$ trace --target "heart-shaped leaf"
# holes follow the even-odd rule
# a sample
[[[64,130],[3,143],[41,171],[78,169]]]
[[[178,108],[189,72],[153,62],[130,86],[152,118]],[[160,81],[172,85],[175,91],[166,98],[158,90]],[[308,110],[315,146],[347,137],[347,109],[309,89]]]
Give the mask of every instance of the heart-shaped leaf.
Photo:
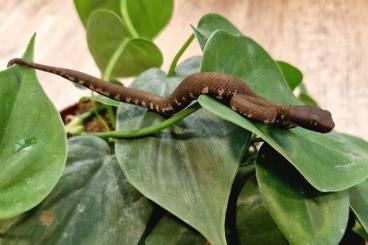
[[[109,147],[101,138],[90,137],[75,137],[70,139],[67,166],[63,175],[53,192],[38,206],[8,228],[6,233],[0,235],[0,244],[85,244],[137,244],[143,233],[152,210],[152,204],[132,187],[126,180],[114,156],[111,156]]]
[[[344,234],[349,215],[349,196],[347,191],[331,193],[322,193],[313,188],[296,170],[289,162],[268,145],[264,144],[261,148],[258,155],[256,169],[257,177],[261,194],[266,206],[280,229],[284,235],[291,244],[337,244]]]
[[[78,13],[79,16],[84,26],[87,27],[88,20],[92,13],[97,10],[101,9],[105,9],[110,10],[114,12],[119,15],[120,13],[120,1],[118,0],[103,0],[105,1],[97,0],[74,0],[74,4]]]
[[[353,187],[349,190],[350,194],[350,205],[352,209],[357,217],[361,225],[362,225],[366,232],[368,232],[368,180],[365,181]]]
[[[97,65],[103,74],[104,77],[109,79],[119,77],[127,77],[136,75],[151,67],[160,67],[162,63],[163,59],[161,52],[153,42],[140,38],[129,38],[129,34],[121,18],[112,11],[104,10],[98,10],[93,13],[89,19],[87,29],[87,39],[90,51],[94,58]]]
[[[240,244],[247,244],[262,245],[266,243],[270,245],[275,245],[288,244],[265,207],[259,191],[257,181],[255,177],[252,177],[242,189],[239,195],[237,202],[236,220],[237,222],[237,232],[239,236],[239,240]]]
[[[0,219],[16,216],[35,206],[50,193],[60,177],[64,168],[66,156],[66,134],[59,114],[42,89],[36,77],[34,70],[18,66],[14,66],[0,72],[0,170]],[[28,60],[33,60],[34,35],[23,57]]]
[[[121,0],[121,11],[125,21],[130,27],[135,29],[136,35],[148,38],[153,38],[166,26],[170,19],[172,15],[174,5],[173,0]]]
[[[116,152],[119,163],[129,182],[143,194],[196,229],[213,244],[226,244],[224,228],[224,224],[227,204],[233,180],[236,174],[242,153],[249,139],[249,133],[242,129],[218,119],[203,111],[198,111],[173,127],[148,137],[136,139],[119,140],[116,144]],[[184,77],[198,71],[198,67],[192,67],[193,61],[178,66],[175,77],[168,79],[166,74],[157,69],[148,70],[137,78],[133,84],[134,87],[161,95],[168,95]],[[118,112],[118,130],[128,130],[142,128],[159,122],[164,119],[152,112],[137,106],[122,104]]]
[[[202,107],[222,118],[251,131],[261,137],[294,165],[309,182],[320,191],[338,191],[349,188],[367,179],[368,175],[368,150],[367,143],[360,139],[346,136],[336,133],[322,134],[300,128],[285,130],[252,122],[223,105],[206,96],[200,96],[199,101]],[[202,61],[202,71],[215,71],[238,76],[258,94],[274,102],[295,104],[300,103],[293,95],[276,64],[268,54],[255,41],[243,36],[235,36],[223,31],[218,31],[211,37],[206,46]]]
[[[203,50],[207,41],[210,37],[215,31],[220,30],[226,31],[234,35],[242,35],[242,33],[230,22],[227,19],[220,15],[212,13],[209,14],[205,15],[204,15],[200,20],[197,26],[197,29],[194,28],[194,32],[202,50]]]

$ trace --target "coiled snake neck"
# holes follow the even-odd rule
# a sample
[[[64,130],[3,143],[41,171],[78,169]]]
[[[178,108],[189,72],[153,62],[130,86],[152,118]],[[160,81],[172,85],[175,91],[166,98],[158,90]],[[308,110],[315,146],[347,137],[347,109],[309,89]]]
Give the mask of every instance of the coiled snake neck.
[[[194,74],[186,77],[168,97],[163,97],[144,91],[112,84],[90,75],[74,70],[50,66],[28,62],[22,59],[17,58],[9,61],[8,66],[16,64],[55,74],[60,76],[110,98],[126,103],[135,104],[156,112],[166,117],[176,113],[189,105],[192,101],[197,99],[200,95],[205,94],[228,106],[235,111],[247,118],[254,121],[283,128],[291,128],[297,126],[324,133],[333,130],[334,124],[330,112],[316,107],[295,105],[284,105],[275,103],[259,96],[246,85],[243,81],[236,77],[229,75],[213,72],[203,72]]]

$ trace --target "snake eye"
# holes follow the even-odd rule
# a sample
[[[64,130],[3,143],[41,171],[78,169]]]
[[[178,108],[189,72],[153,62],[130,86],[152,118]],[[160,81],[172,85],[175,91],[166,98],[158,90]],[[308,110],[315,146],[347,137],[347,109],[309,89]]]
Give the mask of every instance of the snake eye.
[[[315,120],[312,120],[311,123],[312,126],[316,127],[318,124],[319,123]]]

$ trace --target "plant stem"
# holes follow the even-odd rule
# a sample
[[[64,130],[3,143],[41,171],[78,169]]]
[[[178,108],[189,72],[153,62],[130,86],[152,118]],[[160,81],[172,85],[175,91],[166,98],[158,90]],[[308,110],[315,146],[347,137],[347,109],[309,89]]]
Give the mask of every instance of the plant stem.
[[[194,38],[194,34],[191,34],[190,36],[183,45],[175,56],[171,63],[168,73],[168,77],[172,77],[175,73],[175,69],[180,58],[189,46],[193,40]]]
[[[123,40],[123,41],[116,51],[115,52],[109,61],[104,72],[103,76],[103,80],[108,81],[111,79],[112,73],[113,70],[120,56],[126,47],[129,41],[129,39],[127,38]],[[105,106],[107,110],[107,114],[110,120],[111,124],[114,130],[116,122],[116,118],[113,112],[113,110],[111,106],[104,105],[104,108]]]
[[[105,69],[103,76],[103,80],[109,81],[111,78],[113,69],[115,66],[120,56],[126,47],[130,39],[129,38],[125,38],[113,55],[110,59]]]
[[[93,117],[95,112],[89,111],[86,112],[72,119],[65,127],[67,133],[73,135],[78,135],[82,132],[84,128],[83,126],[84,122]],[[97,111],[101,112],[106,109],[105,108],[101,108]]]
[[[115,129],[116,121],[116,117],[113,111],[113,110],[112,106],[106,105],[103,106],[106,107],[107,111],[107,114],[110,120],[111,126],[112,124],[113,129]]]
[[[92,111],[93,111],[100,124],[104,127],[106,131],[110,131],[110,128],[109,127],[103,118],[102,118],[97,109],[96,102],[94,100],[90,100],[91,102],[92,107]],[[94,96],[93,91],[91,91],[91,95],[92,97]]]
[[[139,35],[130,19],[129,15],[127,11],[127,1],[121,1],[122,7],[121,11],[122,13],[123,20],[125,23],[129,33],[130,33],[133,38],[138,38],[139,36]]]
[[[200,103],[195,103],[189,107],[179,112],[175,115],[172,117],[156,125],[151,126],[144,128],[136,130],[128,131],[112,131],[108,132],[88,133],[81,133],[84,135],[92,135],[97,136],[103,138],[131,138],[140,137],[153,134],[171,126],[185,118],[196,111],[202,107],[198,104]]]

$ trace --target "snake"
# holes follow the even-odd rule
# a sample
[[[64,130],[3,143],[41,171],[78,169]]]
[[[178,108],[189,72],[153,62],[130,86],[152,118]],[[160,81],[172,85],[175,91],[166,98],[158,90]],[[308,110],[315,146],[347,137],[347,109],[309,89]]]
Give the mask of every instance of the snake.
[[[101,79],[76,70],[69,69],[51,66],[30,62],[20,58],[16,58],[9,61],[8,66],[19,65],[50,73],[55,74],[107,97],[122,102],[136,105],[144,107],[165,117],[169,117],[185,108],[194,101],[201,95],[207,95],[227,106],[244,117],[252,121],[281,128],[288,129],[299,126],[306,129],[322,133],[329,133],[335,126],[331,113],[318,107],[306,105],[280,104],[260,96],[255,93],[244,81],[237,77],[232,75],[215,72],[201,72],[190,75],[184,78],[182,82],[177,86],[171,94],[166,97],[161,96],[145,91],[129,87],[113,84]]]

